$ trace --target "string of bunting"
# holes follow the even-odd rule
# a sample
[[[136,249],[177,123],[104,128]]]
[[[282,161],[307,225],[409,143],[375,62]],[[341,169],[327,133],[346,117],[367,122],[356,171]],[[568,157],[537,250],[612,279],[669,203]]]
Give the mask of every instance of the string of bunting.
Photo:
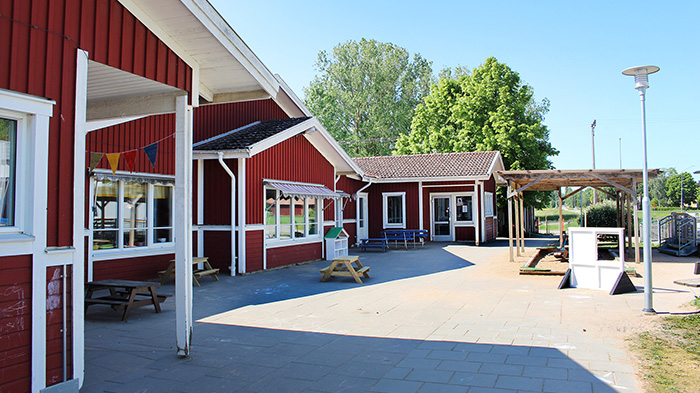
[[[143,151],[154,169],[155,167],[160,142],[170,138],[174,137],[174,133],[155,142],[143,147],[122,152],[110,153],[94,152],[90,152],[89,165],[89,171],[91,174],[105,156],[114,175],[116,173],[120,159],[123,158],[130,172],[134,172],[137,155],[139,151]]]

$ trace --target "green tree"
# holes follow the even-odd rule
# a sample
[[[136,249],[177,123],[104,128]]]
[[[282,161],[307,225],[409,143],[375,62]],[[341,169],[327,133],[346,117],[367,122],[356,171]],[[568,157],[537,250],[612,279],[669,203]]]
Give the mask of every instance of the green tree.
[[[511,170],[534,169],[550,169],[554,166],[548,158],[559,153],[549,142],[549,129],[542,123],[549,108],[549,101],[545,99],[539,102],[534,100],[532,88],[521,81],[519,74],[493,57],[488,57],[484,63],[469,73],[456,72],[456,78],[447,73],[431,86],[430,93],[417,108],[411,126],[411,132],[400,136],[396,144],[395,154],[412,154],[442,152],[463,152],[497,150],[501,152],[506,168]],[[537,193],[526,193],[530,205],[541,206],[546,200],[546,196]]]
[[[684,205],[688,205],[697,200],[698,194],[697,185],[691,174],[687,172],[674,175],[668,178],[666,185],[666,193],[673,206],[680,206],[681,202],[681,187],[682,189],[682,197]],[[681,184],[681,178],[682,180],[682,187]]]
[[[433,79],[431,63],[416,53],[411,59],[407,50],[391,43],[384,43],[373,40],[362,39],[358,42],[352,40],[335,46],[331,53],[324,51],[319,52],[315,67],[318,73],[308,87],[304,89],[306,105],[341,144],[351,156],[390,155],[395,142],[400,134],[409,132],[415,108],[428,92]]]

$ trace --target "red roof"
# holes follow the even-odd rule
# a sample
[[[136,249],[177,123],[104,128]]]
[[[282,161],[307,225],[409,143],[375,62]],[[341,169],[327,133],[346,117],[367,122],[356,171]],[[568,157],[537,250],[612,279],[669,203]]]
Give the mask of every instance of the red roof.
[[[430,178],[453,177],[488,177],[494,169],[494,161],[500,156],[498,151],[485,151],[483,152],[448,153],[438,153],[394,156],[360,157],[353,159],[367,175],[381,179]]]

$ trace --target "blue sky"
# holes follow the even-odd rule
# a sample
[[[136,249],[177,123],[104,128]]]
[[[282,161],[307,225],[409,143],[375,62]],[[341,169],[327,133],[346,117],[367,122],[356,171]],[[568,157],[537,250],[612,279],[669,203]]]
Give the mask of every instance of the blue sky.
[[[641,104],[632,78],[621,75],[622,69],[639,65],[657,65],[661,71],[650,76],[647,94],[647,129],[648,163],[650,168],[674,168],[691,172],[700,169],[700,30],[696,20],[700,12],[699,1],[532,1],[437,1],[431,2],[409,1],[249,1],[209,0],[271,72],[280,74],[300,98],[316,73],[314,63],[320,50],[330,51],[338,43],[365,38],[394,43],[433,62],[433,71],[456,66],[478,67],[488,56],[493,56],[519,73],[523,81],[533,87],[537,99],[548,98],[552,104],[544,122],[550,128],[550,141],[561,153],[551,159],[558,169],[591,168],[591,123],[596,120],[595,141],[596,169],[620,168],[619,141],[621,137],[623,168],[642,168]]]

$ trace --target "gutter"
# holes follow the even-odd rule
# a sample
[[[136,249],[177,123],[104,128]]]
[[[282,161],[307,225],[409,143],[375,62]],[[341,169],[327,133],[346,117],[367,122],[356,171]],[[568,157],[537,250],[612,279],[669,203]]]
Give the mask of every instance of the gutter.
[[[218,152],[218,161],[222,167],[231,178],[231,252],[230,273],[231,277],[236,275],[236,260],[235,237],[235,216],[236,208],[235,210],[236,202],[236,177],[224,161],[223,157],[224,155],[222,151]]]

